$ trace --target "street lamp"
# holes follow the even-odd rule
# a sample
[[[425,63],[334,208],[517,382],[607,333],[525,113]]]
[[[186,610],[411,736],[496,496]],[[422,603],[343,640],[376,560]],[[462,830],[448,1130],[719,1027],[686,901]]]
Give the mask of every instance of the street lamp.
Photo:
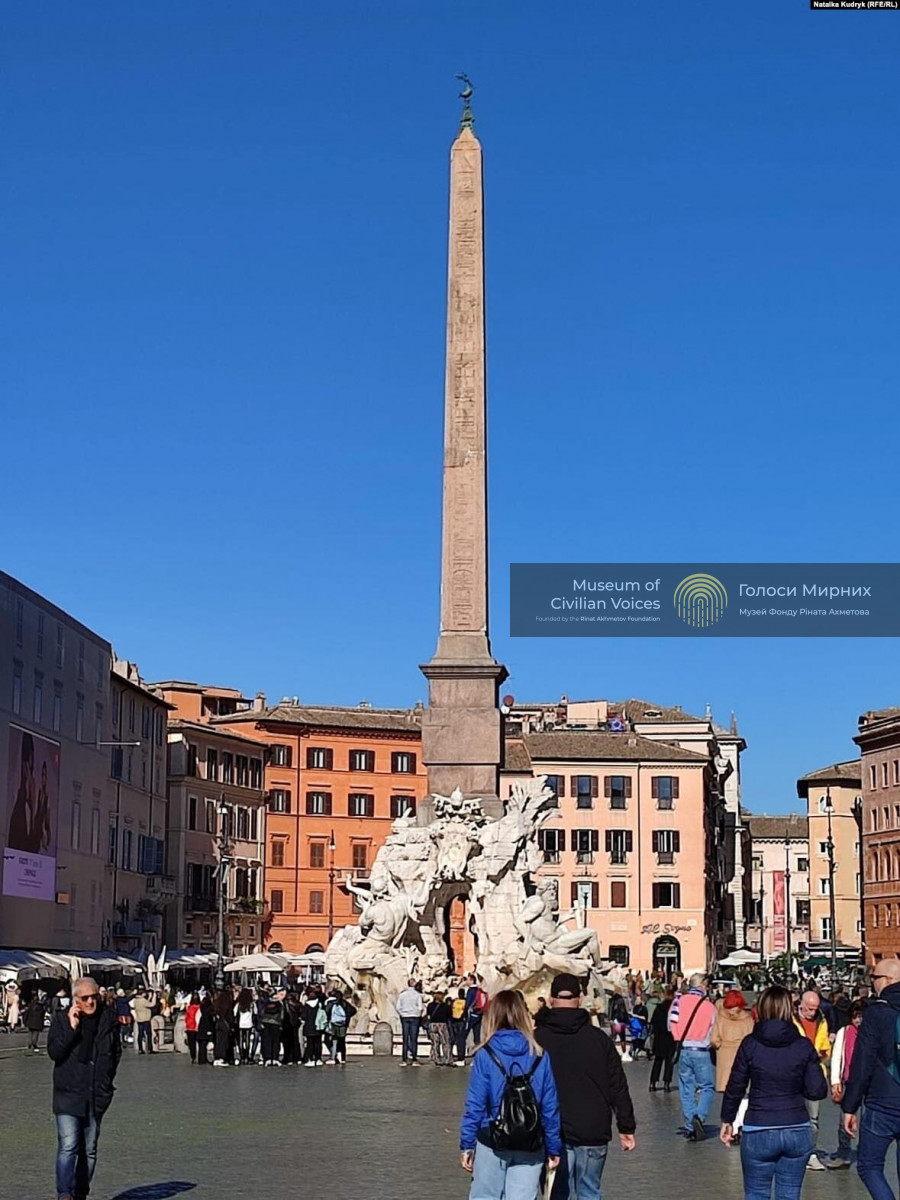
[[[328,921],[328,944],[330,945],[334,932],[334,897],[335,875],[335,857],[336,845],[334,831],[333,828],[330,833],[329,848],[330,859],[329,874],[329,898]]]
[[[834,882],[835,869],[832,821],[833,804],[830,794],[830,786],[826,792],[825,803],[828,834],[826,845],[829,871],[829,900],[831,947],[831,988],[836,987],[837,969],[837,950]]]
[[[218,845],[219,860],[218,873],[218,896],[217,960],[214,981],[217,990],[222,990],[225,985],[224,965],[225,949],[225,913],[227,890],[227,874],[230,861],[229,850],[229,834],[227,820],[229,811],[225,804],[223,795],[218,808],[219,822]]]

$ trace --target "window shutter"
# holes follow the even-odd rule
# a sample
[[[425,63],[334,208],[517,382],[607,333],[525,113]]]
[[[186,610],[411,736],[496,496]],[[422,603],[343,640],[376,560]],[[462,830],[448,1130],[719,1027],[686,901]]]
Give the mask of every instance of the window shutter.
[[[671,794],[673,799],[679,799],[679,777],[672,777],[671,782]]]
[[[570,777],[570,789],[569,793],[571,797],[576,797],[578,788],[578,777],[574,775]]]
[[[605,849],[608,854],[612,851],[612,831],[608,829],[605,832]]]
[[[611,798],[612,792],[612,777],[608,776],[604,776],[604,798]]]
[[[628,853],[633,852],[633,834],[630,830],[625,832],[625,848]]]
[[[676,853],[680,852],[680,831],[673,831],[672,836],[673,847],[673,851]]]
[[[598,798],[599,793],[598,788],[598,777],[593,775],[590,777],[591,781],[591,794],[592,798]]]
[[[595,882],[591,886],[591,907],[595,909],[599,908],[599,884]]]
[[[652,831],[652,853],[659,853],[659,831]]]
[[[155,864],[155,873],[162,874],[164,870],[164,858],[165,844],[162,839],[156,839],[155,846],[156,851]]]
[[[632,795],[632,780],[630,776],[626,776],[624,779],[624,783],[625,795],[626,799],[630,799]]]
[[[333,769],[333,761],[334,753],[333,749],[326,749],[326,769],[330,770]]]
[[[313,768],[314,764],[314,755],[312,747],[307,747],[306,756],[306,763],[307,769]]]
[[[651,799],[659,799],[659,777],[655,776],[651,778]]]
[[[324,815],[332,815],[332,796],[329,792],[325,794],[324,811],[325,809]]]
[[[417,769],[417,755],[413,753],[409,755],[410,763],[410,769],[411,773],[415,773]]]
[[[652,885],[652,905],[655,909],[659,907],[660,897],[660,885],[655,882]]]
[[[672,888],[673,900],[673,908],[681,908],[680,895],[680,883],[675,883]]]
[[[292,748],[289,744],[284,747],[284,765],[287,767],[291,767],[292,763]]]
[[[374,817],[374,796],[368,796],[366,803],[366,812],[368,817],[370,818]]]
[[[595,829],[590,831],[590,843],[592,852],[597,852],[599,848],[599,831]]]
[[[578,890],[577,883],[573,881],[571,884],[571,905],[576,908],[578,904]]]
[[[566,847],[566,831],[560,828],[557,832],[557,843],[559,851],[564,851]]]

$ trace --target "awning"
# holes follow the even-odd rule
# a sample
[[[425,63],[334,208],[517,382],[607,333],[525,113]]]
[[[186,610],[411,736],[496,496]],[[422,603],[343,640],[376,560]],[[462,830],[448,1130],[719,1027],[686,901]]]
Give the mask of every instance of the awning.
[[[215,967],[217,963],[217,956],[215,952],[192,950],[166,950],[165,961],[161,960],[156,969],[163,973],[173,968],[190,969],[198,969],[211,966]]]
[[[66,978],[69,973],[68,966],[64,957],[55,955],[49,952],[18,949],[0,949],[0,982],[21,981],[40,978]]]
[[[288,964],[288,957],[282,955],[258,953],[238,958],[224,968],[226,972],[282,972]]]
[[[761,961],[760,953],[746,948],[734,951],[725,958],[719,960],[719,966],[733,967],[746,965],[759,964]]]
[[[69,957],[73,963],[73,968],[82,974],[88,974],[91,968],[102,971],[120,971],[127,974],[141,974],[145,971],[143,965],[134,958],[108,951],[74,951]]]

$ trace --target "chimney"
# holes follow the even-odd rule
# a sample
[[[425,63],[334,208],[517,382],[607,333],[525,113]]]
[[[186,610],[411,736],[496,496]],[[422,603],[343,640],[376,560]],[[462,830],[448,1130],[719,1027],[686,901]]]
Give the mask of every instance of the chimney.
[[[266,698],[265,694],[261,692],[257,692],[253,701],[252,708],[253,712],[262,712],[266,707]]]

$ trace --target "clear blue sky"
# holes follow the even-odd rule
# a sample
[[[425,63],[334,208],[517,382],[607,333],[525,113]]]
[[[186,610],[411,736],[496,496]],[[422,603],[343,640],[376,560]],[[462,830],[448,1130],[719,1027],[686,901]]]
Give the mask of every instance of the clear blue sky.
[[[896,643],[871,640],[510,640],[506,573],[509,561],[883,561],[897,556],[898,114],[900,23],[895,13],[810,13],[806,0],[605,4],[399,2],[164,0],[151,4],[8,0],[3,12],[2,371],[4,467],[0,565],[104,634],[150,678],[180,676],[321,702],[405,705],[427,694],[416,666],[433,652],[437,618],[448,148],[458,121],[457,70],[475,79],[477,129],[486,152],[493,643],[518,697],[639,696],[726,718],[735,709],[746,737],[745,801],[758,811],[788,808],[798,773],[850,755],[859,712],[900,700]]]

